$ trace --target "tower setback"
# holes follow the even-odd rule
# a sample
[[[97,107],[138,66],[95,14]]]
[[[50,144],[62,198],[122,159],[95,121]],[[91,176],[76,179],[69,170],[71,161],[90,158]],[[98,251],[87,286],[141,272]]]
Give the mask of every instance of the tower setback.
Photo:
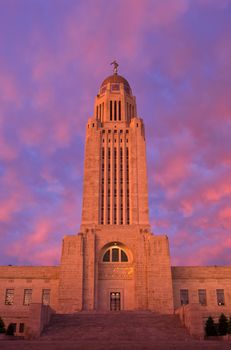
[[[114,74],[105,79],[102,83],[95,100],[94,111],[94,116],[87,122],[85,156],[84,183],[82,218],[82,225],[128,225],[139,224],[149,226],[148,207],[147,175],[146,166],[145,134],[143,121],[137,115],[136,100],[132,93],[130,86],[126,79],[116,74]]]
[[[117,68],[112,75],[103,80],[95,100],[93,117],[89,118],[86,129],[82,221],[79,235],[65,238],[63,248],[59,297],[60,305],[66,305],[62,311],[69,312],[79,310],[124,310],[149,309],[166,313],[172,313],[173,307],[171,274],[168,241],[167,236],[156,236],[150,233],[148,198],[145,131],[143,120],[137,116],[136,100],[128,81],[117,73]],[[68,246],[73,246],[73,259],[77,259],[74,264],[70,257]],[[73,300],[70,296],[70,290],[75,290]]]

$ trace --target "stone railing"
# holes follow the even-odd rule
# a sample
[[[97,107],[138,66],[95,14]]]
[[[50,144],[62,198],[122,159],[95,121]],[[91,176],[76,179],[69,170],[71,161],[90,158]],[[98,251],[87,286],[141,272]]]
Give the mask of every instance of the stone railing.
[[[30,339],[36,338],[40,336],[45,326],[49,324],[51,317],[54,312],[48,305],[43,305],[40,303],[31,303],[29,308],[28,323],[27,328],[26,326],[25,338]]]
[[[227,306],[212,306],[214,307],[203,306],[198,303],[190,303],[192,304],[183,305],[179,308],[175,310],[175,314],[179,315],[181,322],[188,330],[191,335],[196,338],[203,339],[205,335],[204,331],[205,323],[209,316],[213,317],[214,321],[217,323],[221,313],[224,313],[228,318],[231,314],[231,308]]]
[[[186,304],[188,305],[183,305],[179,308],[175,310],[175,314],[178,314],[180,318],[181,322],[188,330],[191,336],[192,336],[199,339],[203,339],[204,337],[203,313],[201,308],[202,308],[200,304]]]

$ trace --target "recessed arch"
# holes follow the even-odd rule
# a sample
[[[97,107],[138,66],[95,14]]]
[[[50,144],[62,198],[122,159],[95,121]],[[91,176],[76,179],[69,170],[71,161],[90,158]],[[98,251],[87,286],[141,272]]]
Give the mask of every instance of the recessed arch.
[[[112,246],[108,248],[104,254],[102,260],[104,262],[128,262],[128,257],[125,250],[118,246]]]
[[[133,259],[131,251],[123,244],[119,242],[111,242],[107,244],[101,249],[100,259],[99,260],[104,263],[131,263]]]

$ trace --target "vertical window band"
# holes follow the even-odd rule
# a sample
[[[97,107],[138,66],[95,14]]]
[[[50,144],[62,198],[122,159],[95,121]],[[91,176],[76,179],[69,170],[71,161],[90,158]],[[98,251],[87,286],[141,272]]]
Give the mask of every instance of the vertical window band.
[[[110,101],[110,121],[112,121],[112,101]]]
[[[117,121],[117,101],[114,101],[114,121]]]

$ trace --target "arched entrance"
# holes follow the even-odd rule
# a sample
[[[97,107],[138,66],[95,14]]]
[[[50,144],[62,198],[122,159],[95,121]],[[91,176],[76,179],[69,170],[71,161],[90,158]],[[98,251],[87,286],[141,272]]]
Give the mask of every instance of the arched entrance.
[[[98,280],[97,309],[105,311],[110,311],[131,310],[135,308],[134,303],[134,271],[133,256],[130,249],[129,249],[123,244],[119,242],[111,242],[107,244],[100,250],[98,262]]]

